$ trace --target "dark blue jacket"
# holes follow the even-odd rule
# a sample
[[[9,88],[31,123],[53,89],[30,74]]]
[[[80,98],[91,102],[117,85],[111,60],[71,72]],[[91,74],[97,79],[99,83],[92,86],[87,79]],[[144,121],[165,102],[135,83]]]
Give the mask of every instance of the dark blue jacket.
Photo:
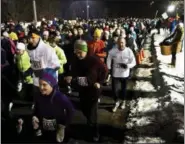
[[[67,125],[68,124],[71,122],[73,116],[74,110],[73,106],[70,100],[63,94],[59,91],[58,90],[54,90],[51,95],[47,96],[40,95],[36,97],[35,111],[34,114],[36,116],[42,121],[43,118],[48,119],[56,119],[57,124]]]

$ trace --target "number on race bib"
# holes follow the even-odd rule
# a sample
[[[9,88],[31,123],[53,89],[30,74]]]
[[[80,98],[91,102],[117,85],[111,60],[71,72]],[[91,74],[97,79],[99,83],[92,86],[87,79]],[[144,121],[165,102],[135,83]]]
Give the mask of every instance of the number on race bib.
[[[51,120],[43,119],[43,128],[44,130],[53,131],[56,129],[56,120],[55,119]]]
[[[42,68],[42,64],[41,61],[32,61],[33,67],[37,69],[41,69]]]

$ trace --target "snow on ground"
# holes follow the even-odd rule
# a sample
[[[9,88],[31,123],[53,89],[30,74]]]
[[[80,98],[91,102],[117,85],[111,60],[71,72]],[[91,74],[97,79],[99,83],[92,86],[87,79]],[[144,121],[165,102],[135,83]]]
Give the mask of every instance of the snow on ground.
[[[183,119],[184,117],[184,53],[178,53],[177,56],[176,67],[174,68],[169,67],[169,63],[171,62],[171,55],[169,56],[164,56],[161,54],[161,50],[160,47],[156,46],[155,47],[156,51],[157,59],[160,63],[159,66],[159,72],[161,75],[165,85],[168,89],[167,96],[171,97],[170,98],[169,103],[171,105],[167,105],[170,106],[172,110],[173,119]],[[162,35],[157,35],[157,33],[154,37],[154,46],[156,43],[160,43],[161,41],[162,40],[170,34],[168,32],[164,32],[164,34]],[[177,121],[179,122],[175,122],[176,128],[183,129],[184,129],[184,121]],[[181,131],[180,135],[184,135],[184,131]],[[179,131],[180,130],[176,129],[176,132],[179,133]]]
[[[146,92],[155,92],[156,91],[154,87],[151,83],[152,82],[145,81],[141,80],[143,81],[136,81],[135,86],[133,88],[134,90]]]
[[[146,42],[145,46],[145,53],[146,57],[142,63],[140,67],[135,70],[134,77],[136,77],[136,81],[129,84],[128,89],[136,90],[141,93],[135,100],[130,101],[130,111],[126,125],[127,130],[125,134],[125,143],[162,143],[181,142],[185,139],[183,138],[184,132],[184,123],[183,119],[184,115],[184,79],[184,68],[179,69],[180,65],[184,67],[184,62],[182,54],[180,60],[178,60],[177,68],[173,69],[168,66],[169,60],[171,57],[162,56],[158,44],[165,38],[168,33],[162,31],[160,36],[156,34],[154,37],[154,43],[156,49],[157,57],[160,63],[158,68],[160,73],[155,75],[150,71],[157,69],[154,65],[156,65],[150,61],[152,55],[149,49],[151,48],[151,41],[152,37],[149,36]],[[159,90],[156,90],[152,83],[152,77],[159,81],[163,81],[167,88],[165,89],[159,89],[164,87],[163,85],[158,86]],[[180,55],[179,53],[176,59],[179,59]],[[146,64],[151,68],[146,67],[145,69]],[[146,78],[149,80],[142,79],[140,78]]]
[[[152,75],[151,70],[152,72],[153,68],[147,68],[149,69],[143,68],[138,68],[136,71],[136,77],[141,78],[139,77],[144,77],[151,78]]]

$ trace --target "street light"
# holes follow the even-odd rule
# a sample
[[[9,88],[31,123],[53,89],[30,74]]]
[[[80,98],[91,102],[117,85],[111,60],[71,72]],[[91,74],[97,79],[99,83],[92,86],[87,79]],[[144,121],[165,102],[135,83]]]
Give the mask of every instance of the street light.
[[[173,12],[175,9],[175,5],[170,5],[168,8],[168,12]]]
[[[86,8],[87,15],[87,19],[89,19],[89,6],[90,8],[88,1],[89,0],[86,0],[86,6],[87,10]]]
[[[33,0],[33,9],[34,17],[34,21],[37,22],[37,17],[36,4],[35,0]]]

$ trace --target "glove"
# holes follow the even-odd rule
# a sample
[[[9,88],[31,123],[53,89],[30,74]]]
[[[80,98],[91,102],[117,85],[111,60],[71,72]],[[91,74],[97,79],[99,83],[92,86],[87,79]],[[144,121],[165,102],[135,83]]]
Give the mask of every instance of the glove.
[[[126,69],[129,67],[125,64],[123,63],[119,65],[121,66],[119,67]]]
[[[33,116],[32,119],[33,129],[36,130],[39,128],[39,119],[35,116]]]
[[[88,86],[87,78],[85,77],[77,77],[77,81],[78,85],[83,86]]]
[[[64,79],[69,85],[71,83],[72,77],[70,76],[66,76],[68,77],[64,77]]]
[[[65,135],[65,126],[60,124],[59,123],[58,128],[56,135],[56,141],[59,143],[63,142]]]
[[[94,86],[96,89],[100,89],[100,85],[101,86],[99,83],[95,83]]]

